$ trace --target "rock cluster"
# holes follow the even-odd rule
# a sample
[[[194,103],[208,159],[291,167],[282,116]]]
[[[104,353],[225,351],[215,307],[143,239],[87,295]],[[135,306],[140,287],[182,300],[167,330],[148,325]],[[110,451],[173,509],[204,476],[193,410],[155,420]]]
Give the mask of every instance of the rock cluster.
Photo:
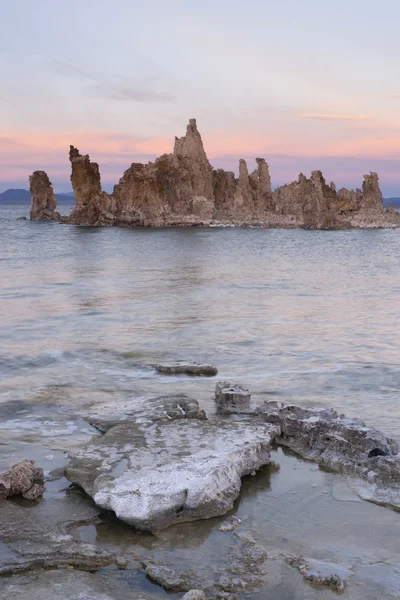
[[[44,482],[44,474],[43,469],[36,467],[34,461],[30,460],[23,460],[11,466],[8,471],[0,473],[0,499],[18,495],[22,495],[25,499],[34,500],[42,495],[45,489]]]
[[[185,136],[175,139],[174,151],[146,164],[134,163],[126,170],[111,194],[102,191],[99,168],[98,164],[91,161],[88,155],[81,155],[75,147],[70,146],[71,181],[76,201],[76,206],[70,217],[62,218],[65,223],[100,226],[118,225],[123,226],[144,226],[257,225],[267,227],[300,227],[312,229],[333,229],[355,227],[391,227],[400,226],[400,213],[383,208],[378,176],[375,172],[365,175],[361,190],[336,189],[335,185],[326,183],[321,171],[313,171],[309,179],[301,173],[297,181],[272,190],[268,163],[262,158],[256,158],[257,167],[250,175],[245,159],[239,160],[239,175],[219,169],[214,170],[208,160],[195,119],[190,119]],[[32,198],[38,198],[38,193],[31,187]],[[36,172],[31,178],[40,173],[48,179],[44,172]]]
[[[61,220],[60,214],[56,210],[57,204],[52,185],[47,174],[43,171],[35,171],[29,178],[31,199],[30,220]]]

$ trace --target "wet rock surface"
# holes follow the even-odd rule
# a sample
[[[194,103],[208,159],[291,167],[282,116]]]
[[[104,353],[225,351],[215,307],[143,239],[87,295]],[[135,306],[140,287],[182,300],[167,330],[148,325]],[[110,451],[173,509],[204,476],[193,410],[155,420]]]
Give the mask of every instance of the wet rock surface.
[[[264,158],[256,158],[257,168],[249,174],[246,160],[239,159],[238,176],[222,169],[214,170],[208,160],[195,119],[190,119],[184,136],[175,140],[173,152],[146,164],[134,163],[126,170],[111,195],[102,190],[98,164],[91,161],[88,155],[82,155],[75,146],[70,146],[71,180],[77,204],[70,217],[63,217],[63,223],[100,226],[197,226],[224,225],[276,227],[302,227],[308,229],[329,229],[381,227],[400,227],[400,215],[394,211],[384,211],[378,175],[372,172],[365,176],[361,190],[336,190],[334,183],[328,185],[320,171],[314,170],[309,178],[300,172],[299,180],[272,190],[269,168]],[[43,194],[33,191],[32,197],[39,208],[30,218],[54,218],[53,195],[45,172],[36,172],[32,175],[46,183]]]
[[[36,466],[33,460],[23,460],[11,466],[9,470],[5,472],[0,472],[0,499],[2,499],[20,494],[23,498],[30,500],[34,500],[42,495],[45,489],[44,480],[44,473],[42,468]]]
[[[176,362],[177,363],[163,364],[159,364],[155,365],[155,368],[159,373],[172,375],[173,374],[183,374],[195,376],[214,376],[218,374],[218,369],[211,365],[195,363]]]
[[[0,580],[0,600],[110,600],[154,600],[155,597],[138,590],[130,592],[118,586],[109,579],[98,574],[89,573],[73,570],[34,571],[29,575]]]
[[[280,428],[252,423],[225,423],[202,421],[195,419],[180,419],[166,423],[144,424],[127,422],[109,429],[104,436],[96,437],[72,457],[66,472],[68,478],[83,488],[101,508],[113,511],[122,520],[143,530],[157,530],[182,521],[208,518],[226,513],[231,508],[240,491],[242,477],[270,462],[270,445]]]
[[[367,426],[361,420],[340,415],[332,409],[317,409],[305,408],[295,405],[273,401],[264,403],[257,411],[267,422],[279,425],[282,431],[276,442],[290,448],[305,458],[313,460],[336,471],[346,473],[365,482],[356,484],[356,490],[366,499],[400,507],[400,458],[398,444],[377,430]]]
[[[149,424],[159,422],[167,422],[184,419],[192,419],[205,420],[207,419],[205,411],[199,408],[199,404],[196,400],[183,394],[170,396],[161,396],[153,398],[145,398],[129,400],[112,405],[108,402],[104,404],[97,405],[97,414],[88,416],[89,423],[97,428],[100,432],[104,433],[114,426],[126,422],[138,421]]]
[[[344,593],[347,587],[348,581],[354,574],[351,569],[343,565],[338,565],[325,561],[309,559],[301,557],[286,557],[287,564],[298,569],[303,576],[304,581],[314,585],[326,586],[330,588],[334,591],[340,594]]]
[[[216,383],[215,394],[215,401],[218,413],[235,413],[248,412],[250,408],[251,398],[250,390],[238,384],[232,384],[226,381]]]

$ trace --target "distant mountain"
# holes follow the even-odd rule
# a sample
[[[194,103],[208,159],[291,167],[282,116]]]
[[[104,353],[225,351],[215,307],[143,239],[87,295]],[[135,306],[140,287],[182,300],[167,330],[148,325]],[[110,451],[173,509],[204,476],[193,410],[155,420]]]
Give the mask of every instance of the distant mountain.
[[[28,190],[22,189],[10,189],[0,194],[0,205],[23,205],[30,204],[30,194]],[[56,195],[57,203],[64,204],[69,204],[74,203],[74,198],[73,191],[69,193],[57,193]]]
[[[400,197],[392,197],[390,198],[385,198],[384,197],[383,202],[385,206],[391,206],[394,208],[400,208]]]

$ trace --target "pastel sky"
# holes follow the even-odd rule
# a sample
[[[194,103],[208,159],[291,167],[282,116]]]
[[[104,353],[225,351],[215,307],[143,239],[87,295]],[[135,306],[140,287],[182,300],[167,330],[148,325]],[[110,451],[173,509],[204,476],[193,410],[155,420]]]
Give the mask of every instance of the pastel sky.
[[[294,180],[300,171],[322,170],[327,180],[351,187],[361,186],[363,172],[378,171],[385,196],[400,195],[400,0],[246,0],[150,0],[0,0],[0,191],[12,187],[28,187],[28,175],[35,169],[47,170],[56,191],[70,191],[68,149],[72,143],[100,164],[104,189],[110,189],[132,162],[145,162],[172,149],[174,135],[183,136],[188,119],[195,116],[212,165],[237,171],[238,158],[247,158],[252,169],[254,156],[264,156],[270,164],[273,186]]]

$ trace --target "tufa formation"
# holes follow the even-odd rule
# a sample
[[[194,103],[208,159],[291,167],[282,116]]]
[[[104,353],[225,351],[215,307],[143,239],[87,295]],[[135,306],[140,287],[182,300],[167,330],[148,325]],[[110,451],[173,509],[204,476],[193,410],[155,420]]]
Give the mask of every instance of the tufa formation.
[[[29,177],[31,201],[30,218],[32,220],[61,220],[60,214],[56,210],[57,204],[52,185],[47,174],[43,171],[36,171]]]
[[[62,217],[62,222],[80,225],[103,226],[191,226],[224,225],[322,229],[400,227],[400,213],[383,207],[378,175],[374,173],[365,175],[361,190],[336,189],[334,182],[328,185],[320,171],[313,171],[309,179],[301,173],[297,181],[272,190],[268,163],[262,158],[256,158],[257,168],[249,174],[245,159],[239,160],[239,176],[221,169],[215,170],[209,163],[195,119],[190,119],[185,137],[175,138],[174,151],[146,164],[134,163],[126,170],[110,195],[102,190],[98,163],[91,162],[88,155],[81,155],[75,146],[70,146],[71,181],[77,205],[69,217]],[[37,171],[30,178],[32,202],[31,219],[60,219],[59,214],[55,212],[56,202],[50,182],[45,172]]]

